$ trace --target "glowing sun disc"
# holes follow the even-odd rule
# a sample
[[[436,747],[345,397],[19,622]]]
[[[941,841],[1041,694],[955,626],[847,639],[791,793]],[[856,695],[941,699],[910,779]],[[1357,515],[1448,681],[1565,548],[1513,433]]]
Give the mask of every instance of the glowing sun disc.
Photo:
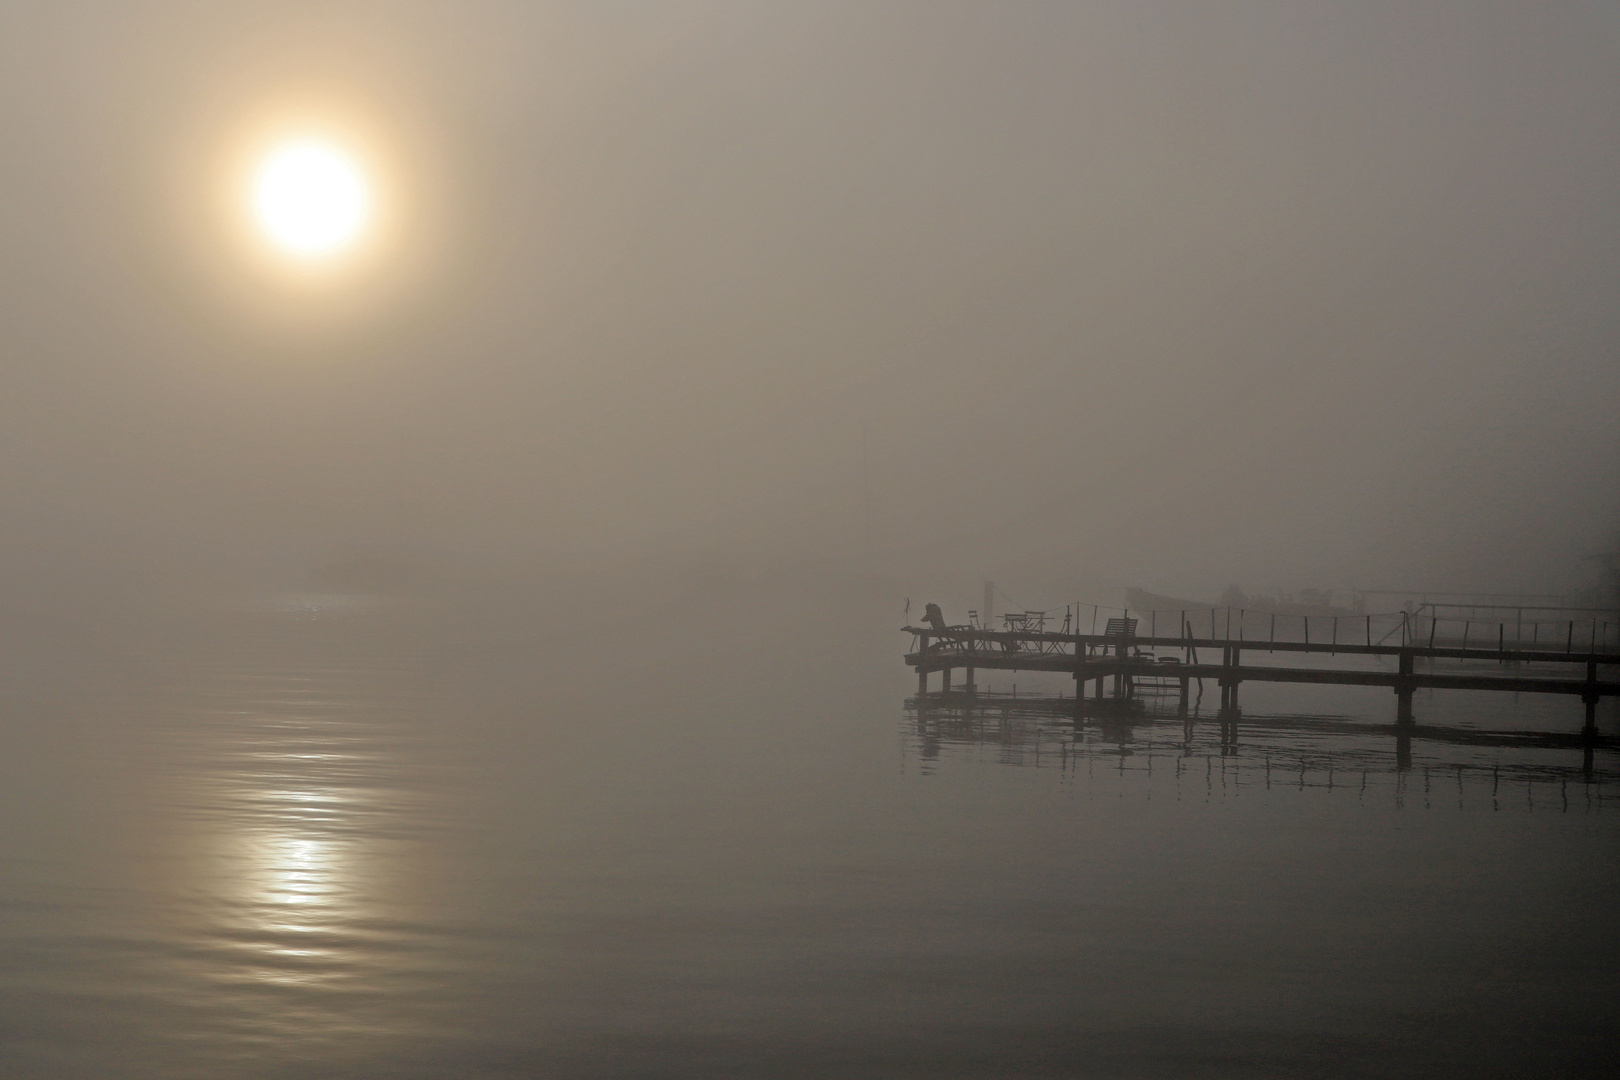
[[[294,256],[315,257],[333,254],[353,243],[366,223],[371,198],[365,177],[352,159],[338,148],[324,142],[304,141],[284,145],[271,152],[258,167],[251,198],[257,219],[271,241]]]

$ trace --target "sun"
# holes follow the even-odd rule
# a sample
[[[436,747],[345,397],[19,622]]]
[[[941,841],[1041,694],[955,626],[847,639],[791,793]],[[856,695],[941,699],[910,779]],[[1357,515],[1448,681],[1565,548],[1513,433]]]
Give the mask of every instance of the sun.
[[[257,222],[271,242],[286,253],[302,259],[319,259],[334,256],[352,246],[361,236],[371,215],[372,195],[367,178],[355,159],[339,145],[318,139],[303,139],[279,144],[263,157],[255,173],[250,197]]]

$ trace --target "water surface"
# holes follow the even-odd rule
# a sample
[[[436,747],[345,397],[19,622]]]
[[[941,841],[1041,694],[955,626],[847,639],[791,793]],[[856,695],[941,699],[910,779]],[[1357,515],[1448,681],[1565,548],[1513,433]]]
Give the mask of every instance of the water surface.
[[[681,614],[679,634],[619,616],[547,618],[522,603],[281,597],[187,612],[109,640],[33,637],[34,665],[9,669],[0,755],[0,1064],[8,1078],[216,1077],[1602,1075],[1620,1047],[1615,1020],[1620,819],[1614,754],[1546,746],[1416,739],[1401,757],[1388,731],[1392,701],[1323,688],[1310,703],[1249,699],[1234,743],[1210,719],[1155,712],[1086,715],[1021,697],[918,706],[887,621],[840,600],[804,601],[791,627],[766,614],[781,605],[720,599]],[[1434,698],[1419,719],[1477,732],[1579,726],[1567,701]]]

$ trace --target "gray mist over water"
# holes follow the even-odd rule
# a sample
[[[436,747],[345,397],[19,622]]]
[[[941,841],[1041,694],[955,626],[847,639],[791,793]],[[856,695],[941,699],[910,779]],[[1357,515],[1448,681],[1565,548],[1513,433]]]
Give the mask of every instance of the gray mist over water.
[[[0,1073],[18,1077],[1600,1075],[1615,1051],[1615,753],[1492,743],[1495,731],[1574,732],[1579,705],[1532,696],[1432,694],[1419,717],[1479,738],[1418,742],[1397,770],[1387,689],[1245,689],[1248,722],[1236,749],[1154,713],[1080,726],[1044,705],[927,715],[900,660],[905,603],[940,602],[959,621],[988,577],[1021,605],[1116,604],[1123,584],[1211,600],[1228,584],[1573,593],[1593,587],[1617,536],[1620,20],[1607,5],[1445,4],[161,4],[11,4],[0,11],[0,557]],[[284,273],[243,224],[238,164],[267,117],[310,113],[355,134],[385,194],[375,246],[328,277]]]
[[[1615,192],[1620,25],[1605,5],[1152,5],[304,5],[13,6],[4,17],[4,241],[8,533],[57,553],[64,542],[195,572],[287,574],[350,543],[500,574],[669,557],[752,565],[827,560],[899,574],[1217,589],[1233,579],[1375,587],[1553,589],[1582,585],[1616,529]],[[325,291],[267,282],[216,219],[223,148],[280,101],[330,103],[382,145],[401,209],[389,265]]]

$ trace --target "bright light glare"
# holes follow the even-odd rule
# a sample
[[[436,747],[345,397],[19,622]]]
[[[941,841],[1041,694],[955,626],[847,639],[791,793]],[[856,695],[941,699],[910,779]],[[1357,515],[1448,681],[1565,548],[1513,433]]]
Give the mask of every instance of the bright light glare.
[[[253,206],[260,224],[273,242],[291,254],[310,259],[333,254],[354,242],[367,220],[370,195],[364,176],[350,157],[326,142],[304,141],[282,145],[265,158],[258,171],[253,190]]]

